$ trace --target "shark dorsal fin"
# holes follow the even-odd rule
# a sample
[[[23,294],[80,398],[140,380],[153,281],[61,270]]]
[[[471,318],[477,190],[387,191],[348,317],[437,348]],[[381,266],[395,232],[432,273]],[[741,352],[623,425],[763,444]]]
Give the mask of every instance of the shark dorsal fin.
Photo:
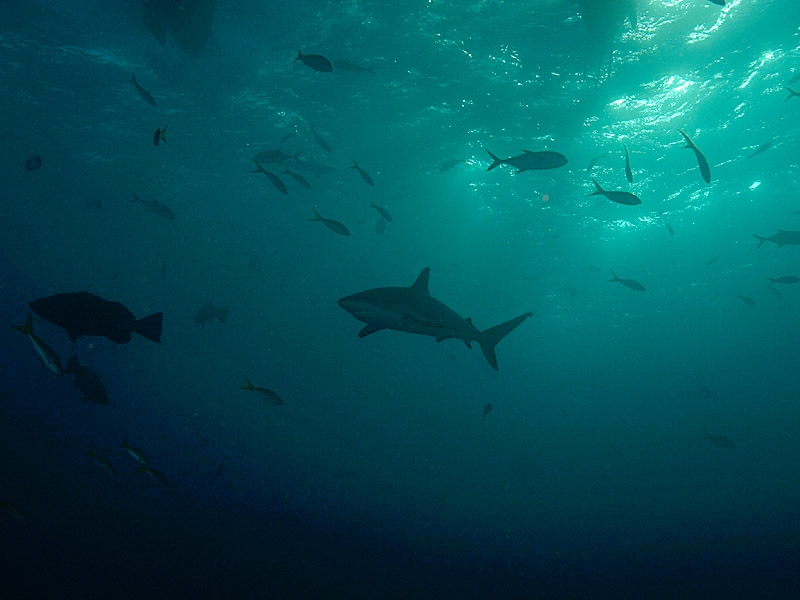
[[[429,295],[429,288],[428,288],[430,268],[426,266],[420,274],[414,283],[411,287],[412,290],[417,293],[423,295]]]

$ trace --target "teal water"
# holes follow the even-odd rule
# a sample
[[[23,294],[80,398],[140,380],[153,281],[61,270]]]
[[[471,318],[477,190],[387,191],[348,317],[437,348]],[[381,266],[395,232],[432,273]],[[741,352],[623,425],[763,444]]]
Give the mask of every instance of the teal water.
[[[0,4],[0,228],[4,328],[0,328],[0,526],[4,580],[15,595],[420,598],[797,598],[800,594],[799,285],[770,283],[767,277],[800,276],[800,247],[757,242],[782,230],[800,230],[798,187],[800,99],[785,90],[800,69],[800,8],[794,0],[729,0],[724,8],[703,0],[559,0],[379,3],[366,1],[270,3],[217,1],[208,43],[193,55],[167,35],[162,46],[144,24],[141,3],[32,1]],[[66,360],[74,353],[106,384],[110,405],[84,403],[71,378],[47,372],[15,325],[23,323],[34,298],[83,290],[123,303],[139,317],[163,310],[164,328],[160,345],[138,336],[123,346],[98,337],[70,342],[63,330],[34,316],[34,331]],[[430,293],[482,330],[529,311],[534,315],[497,346],[497,373],[474,345],[386,330],[359,339],[362,324],[336,304],[341,297],[375,287],[408,286],[430,266]],[[570,162],[556,169],[518,173],[491,164],[487,150],[505,159],[527,150],[561,152]],[[309,181],[310,189],[265,163],[288,187],[284,196],[254,167],[254,154],[279,148],[302,159],[284,163]],[[371,72],[316,72],[295,59],[298,50],[374,68]],[[169,483],[150,479],[119,444],[138,446]],[[206,303],[230,307],[228,321],[198,326],[193,318]],[[630,207],[593,195],[593,178],[607,190],[636,193],[642,204]],[[710,163],[711,182],[706,184],[678,129],[689,135]],[[131,201],[133,193],[174,210],[170,221]],[[279,407],[243,389],[247,379],[279,394]],[[348,227],[347,238],[310,219],[313,210]],[[115,466],[113,477],[85,455],[90,447]],[[128,80],[132,71],[158,104],[151,107]],[[612,272],[645,285],[645,293],[609,281]],[[381,234],[372,201],[394,217]],[[703,439],[705,430],[735,443],[728,449]],[[324,151],[311,134],[310,121],[334,151]],[[628,147],[634,183],[626,181],[623,145]],[[152,132],[167,125],[166,142],[154,147]],[[355,161],[372,177],[371,187],[349,166]],[[25,160],[40,155],[41,168],[25,173]],[[308,160],[330,168],[315,175]]]

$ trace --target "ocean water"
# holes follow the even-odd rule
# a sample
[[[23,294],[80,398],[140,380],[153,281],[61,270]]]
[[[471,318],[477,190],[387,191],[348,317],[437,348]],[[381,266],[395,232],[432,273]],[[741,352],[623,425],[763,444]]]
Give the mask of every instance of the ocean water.
[[[795,0],[729,0],[724,7],[700,0],[555,0],[272,2],[217,0],[207,43],[188,49],[167,32],[162,45],[143,22],[143,2],[34,0],[0,3],[0,170],[2,319],[0,334],[0,531],[4,597],[433,598],[800,598],[800,286],[766,279],[800,275],[800,247],[756,240],[799,228],[800,101],[785,89],[800,70],[800,7]],[[78,290],[121,302],[138,317],[164,312],[161,343],[135,335],[127,345],[89,336],[70,342],[64,330],[34,315],[34,331],[66,361],[73,354],[102,379],[110,404],[84,402],[71,377],[47,371],[14,325],[25,322],[32,299]],[[497,345],[498,372],[491,368],[476,345],[389,330],[358,338],[363,324],[337,305],[338,298],[372,288],[409,285],[430,266],[430,294],[483,330],[530,311],[533,315]],[[254,168],[254,154],[278,148],[301,157],[284,165],[308,179],[310,190],[266,162],[288,187],[285,195]],[[518,173],[506,164],[489,171],[489,151],[505,159],[526,150],[561,152],[566,166]],[[299,50],[372,68],[372,72],[317,71],[295,59]],[[196,325],[194,316],[207,303],[230,307],[227,322]],[[139,472],[123,441],[141,449],[167,484]],[[636,193],[642,204],[629,206],[594,195],[593,177],[606,190]],[[678,129],[687,133],[710,163],[711,182],[706,184]],[[169,206],[176,219],[166,219],[131,201],[134,195]],[[281,407],[241,388],[249,380],[280,395]],[[349,238],[313,221],[312,209],[349,227]],[[646,286],[644,293],[610,281],[612,272]],[[152,107],[129,81],[132,72],[158,104]],[[115,467],[111,476],[86,454],[92,449]],[[392,213],[382,234],[372,202]],[[371,187],[349,167],[354,160],[375,180]],[[41,168],[25,172],[25,160],[41,156]],[[626,181],[624,145],[629,152],[633,183]],[[154,130],[166,127],[166,143],[153,144]],[[333,151],[315,142],[310,123]],[[329,167],[315,175],[308,161]]]

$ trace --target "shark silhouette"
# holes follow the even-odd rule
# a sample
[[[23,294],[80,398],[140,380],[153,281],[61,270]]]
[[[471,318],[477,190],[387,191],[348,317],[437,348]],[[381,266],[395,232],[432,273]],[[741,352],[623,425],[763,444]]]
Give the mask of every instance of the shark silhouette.
[[[364,337],[382,329],[390,329],[434,337],[437,342],[452,338],[460,339],[470,348],[473,341],[478,342],[488,363],[496,370],[498,369],[495,347],[501,340],[533,313],[527,312],[513,319],[484,331],[478,330],[469,318],[464,319],[444,304],[430,295],[428,286],[430,269],[426,267],[411,287],[383,287],[364,291],[339,299],[338,304],[366,325],[359,333],[359,337]]]

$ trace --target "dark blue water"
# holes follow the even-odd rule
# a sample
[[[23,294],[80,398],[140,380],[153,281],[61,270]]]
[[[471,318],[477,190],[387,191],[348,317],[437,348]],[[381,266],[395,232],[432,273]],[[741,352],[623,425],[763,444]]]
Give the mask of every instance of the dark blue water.
[[[510,598],[798,598],[800,594],[800,284],[769,284],[768,277],[800,276],[800,248],[755,240],[799,227],[800,101],[783,88],[800,69],[800,9],[794,0],[728,0],[726,8],[701,0],[640,1],[633,20],[628,0],[344,2],[216,2],[210,36],[200,49],[182,48],[168,32],[162,46],[144,24],[142,3],[87,1],[0,3],[0,250],[2,291],[0,341],[0,568],[7,597]],[[63,330],[35,316],[33,330],[66,360],[74,354],[102,379],[111,402],[106,406],[83,402],[72,378],[47,371],[14,325],[24,323],[34,298],[83,290],[123,303],[138,317],[164,311],[161,344],[137,336],[122,346],[103,338],[68,339]],[[431,267],[430,293],[483,330],[529,311],[534,315],[497,346],[498,373],[474,346],[390,330],[358,338],[363,325],[337,305],[338,298],[373,287],[410,286],[424,267]],[[254,154],[277,148],[331,168],[318,176],[293,159],[284,164],[308,179],[311,190],[267,163],[288,187],[284,196],[254,167]],[[562,152],[570,162],[561,168],[516,174],[507,165],[488,171],[488,150],[506,159],[525,150]],[[295,59],[298,50],[374,67],[373,72],[315,71]],[[197,326],[193,317],[207,302],[230,307],[229,321]],[[120,445],[125,441],[141,449],[169,483],[153,480]],[[630,207],[593,195],[593,178],[607,190],[636,193],[642,204]],[[689,134],[711,164],[711,183],[705,182],[678,129]],[[247,380],[280,394],[282,407],[240,388]],[[347,238],[310,219],[313,209],[349,227]],[[131,198],[167,204],[177,217],[165,220]],[[648,288],[644,293],[610,281],[611,270]],[[153,108],[128,81],[132,72],[158,103]],[[394,216],[381,234],[371,201]],[[111,476],[86,455],[91,448],[116,468]],[[625,178],[623,144],[629,148],[634,183]],[[730,449],[703,438],[706,431],[734,442]],[[354,160],[374,178],[371,187],[350,166]],[[334,152],[326,152],[311,135],[310,121]],[[166,142],[154,147],[152,132],[167,125]],[[25,173],[25,160],[40,155],[41,168]],[[440,173],[451,158],[465,161]],[[746,158],[769,140],[767,152]]]

